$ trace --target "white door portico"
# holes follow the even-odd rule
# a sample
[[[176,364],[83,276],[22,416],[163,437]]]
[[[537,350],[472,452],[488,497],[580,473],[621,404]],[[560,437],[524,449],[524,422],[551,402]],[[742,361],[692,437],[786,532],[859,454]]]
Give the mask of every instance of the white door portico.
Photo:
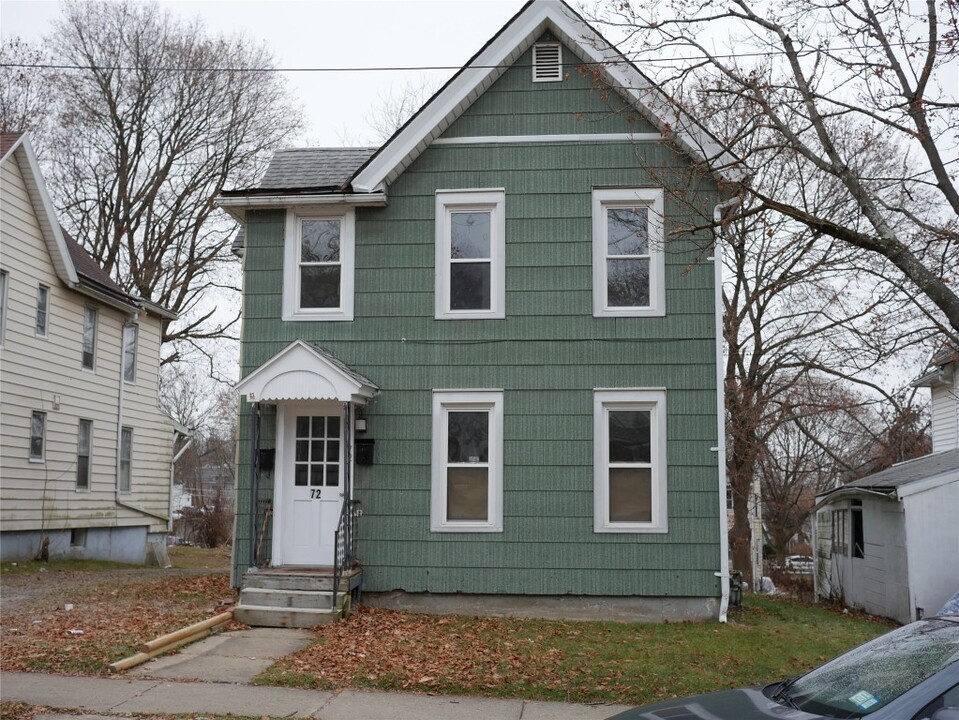
[[[276,438],[274,472],[271,566],[332,566],[335,558],[335,535],[342,510],[351,500],[351,483],[353,464],[354,408],[368,403],[378,392],[378,388],[369,380],[342,363],[325,350],[297,339],[241,381],[236,389],[249,403],[274,405],[276,409]],[[253,484],[255,499],[259,485],[259,465],[255,461]],[[255,432],[254,453],[259,453],[258,432]],[[263,534],[252,531],[251,538]]]

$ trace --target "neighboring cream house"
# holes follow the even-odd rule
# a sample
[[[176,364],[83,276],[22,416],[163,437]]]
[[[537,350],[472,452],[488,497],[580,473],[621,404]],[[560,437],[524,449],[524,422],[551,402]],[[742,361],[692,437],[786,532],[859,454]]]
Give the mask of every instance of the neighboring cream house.
[[[170,519],[173,447],[177,430],[172,420],[157,408],[161,327],[176,316],[167,311],[125,293],[59,225],[28,136],[19,134],[0,135],[1,186],[0,191],[0,558],[4,561],[37,557],[82,557],[137,563],[166,561],[165,548]]]
[[[895,465],[817,496],[816,535],[816,596],[840,599],[844,604],[906,623],[936,613],[959,588],[959,430],[959,400],[956,381],[959,352],[947,347],[933,357],[929,370],[912,385],[931,388],[933,453]]]

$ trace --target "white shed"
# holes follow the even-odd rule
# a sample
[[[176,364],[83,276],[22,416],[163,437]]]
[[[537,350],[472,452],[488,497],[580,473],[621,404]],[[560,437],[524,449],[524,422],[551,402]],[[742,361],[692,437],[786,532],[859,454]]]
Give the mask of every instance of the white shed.
[[[817,597],[839,599],[847,605],[906,623],[937,612],[959,588],[959,448],[901,463],[818,496],[815,528],[816,588]]]

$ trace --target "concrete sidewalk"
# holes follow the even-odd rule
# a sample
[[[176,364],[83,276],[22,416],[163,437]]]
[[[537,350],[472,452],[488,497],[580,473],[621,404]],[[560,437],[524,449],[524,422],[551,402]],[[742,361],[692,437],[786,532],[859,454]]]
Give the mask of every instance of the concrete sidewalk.
[[[582,705],[553,702],[450,697],[415,694],[347,690],[332,692],[246,685],[281,656],[291,654],[310,641],[310,631],[258,628],[221,633],[186,647],[176,653],[156,659],[117,677],[101,678],[74,677],[28,673],[0,673],[0,699],[92,713],[151,713],[159,714],[196,713],[283,717],[310,717],[335,720],[511,720],[600,720],[627,708],[619,705]],[[80,720],[75,716],[46,716],[35,720]]]
[[[26,673],[3,673],[0,677],[0,696],[5,701],[16,701],[93,713],[151,713],[160,714],[193,713],[285,717],[313,717],[325,720],[421,720],[426,717],[441,720],[600,720],[626,708],[612,705],[580,705],[555,702],[469,698],[349,690],[330,692],[219,683],[73,677]],[[60,716],[46,715],[47,720]]]

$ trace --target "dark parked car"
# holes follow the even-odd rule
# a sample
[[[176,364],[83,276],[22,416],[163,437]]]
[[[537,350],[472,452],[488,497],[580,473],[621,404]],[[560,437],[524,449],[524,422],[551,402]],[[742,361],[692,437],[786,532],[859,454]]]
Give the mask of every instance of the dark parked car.
[[[959,614],[921,620],[895,630],[857,647],[800,677],[762,687],[734,690],[662,702],[629,710],[614,716],[618,720],[807,720],[867,717],[871,720],[959,720]]]

